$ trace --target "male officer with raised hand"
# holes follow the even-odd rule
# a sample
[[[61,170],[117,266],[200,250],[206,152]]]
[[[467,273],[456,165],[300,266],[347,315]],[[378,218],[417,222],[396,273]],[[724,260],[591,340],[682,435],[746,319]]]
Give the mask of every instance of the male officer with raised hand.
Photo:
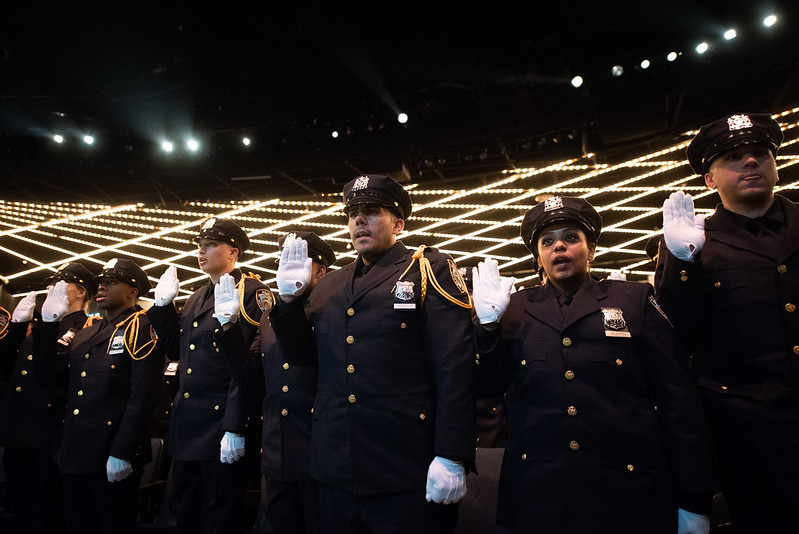
[[[58,457],[63,479],[64,499],[69,531],[77,533],[135,533],[138,505],[138,487],[144,465],[152,459],[148,431],[149,421],[159,393],[163,355],[144,312],[137,304],[138,297],[149,292],[151,287],[144,271],[132,261],[124,258],[114,258],[106,264],[98,278],[97,305],[104,313],[104,318],[77,332],[69,347],[68,361],[58,355],[64,346],[58,336],[59,324],[70,311],[67,282],[61,280],[48,289],[48,296],[42,306],[42,324],[32,330],[36,375],[67,390],[66,419]]]
[[[388,176],[362,175],[346,184],[343,193],[350,236],[358,255],[355,261],[323,277],[311,293],[306,308],[300,298],[310,280],[312,262],[303,239],[285,239],[277,276],[280,301],[270,314],[277,338],[290,361],[319,365],[319,382],[313,410],[311,474],[319,483],[322,532],[447,532],[453,529],[458,508],[439,504],[457,503],[466,492],[465,472],[473,464],[475,441],[475,399],[472,386],[471,302],[456,263],[447,255],[421,246],[415,253],[396,239],[412,209],[411,197],[403,187]]]
[[[209,281],[190,296],[179,315],[172,302],[179,288],[175,267],[168,267],[155,288],[155,305],[147,311],[169,358],[179,361],[179,384],[170,421],[169,451],[173,458],[173,485],[172,503],[175,507],[179,533],[235,533],[245,531],[244,498],[250,467],[254,468],[258,452],[260,432],[254,418],[258,415],[246,401],[244,393],[232,379],[227,365],[214,343],[214,334],[221,326],[215,312],[215,289],[222,275],[232,275],[241,312],[237,324],[248,344],[255,336],[262,312],[268,309],[272,301],[268,288],[256,276],[243,274],[234,265],[251,244],[242,228],[230,219],[212,217],[205,221],[193,241],[197,245],[198,265],[209,277]]]
[[[773,192],[779,178],[775,158],[783,137],[780,125],[768,114],[733,113],[702,127],[686,151],[691,167],[722,200],[708,219],[695,215],[692,198],[681,191],[672,194],[664,203],[663,224],[665,247],[660,247],[657,274],[658,299],[680,333],[686,348],[693,354],[692,365],[711,428],[721,485],[737,532],[795,532],[799,523],[799,380],[799,257],[799,205]]]

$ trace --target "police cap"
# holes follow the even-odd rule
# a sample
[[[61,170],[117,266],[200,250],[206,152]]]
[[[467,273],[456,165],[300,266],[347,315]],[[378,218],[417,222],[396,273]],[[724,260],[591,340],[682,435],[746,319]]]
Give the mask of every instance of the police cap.
[[[250,246],[250,240],[242,228],[230,219],[224,218],[211,217],[204,221],[197,236],[190,241],[194,244],[197,245],[201,239],[207,239],[227,244],[238,249],[240,258]]]
[[[336,257],[332,247],[313,232],[307,231],[293,231],[289,233],[306,241],[308,248],[308,254],[311,259],[320,263],[328,267],[332,265],[336,262]],[[278,245],[281,250],[288,234],[281,236],[278,240]]]
[[[79,285],[85,289],[91,296],[96,294],[98,285],[94,275],[85,267],[81,263],[75,262],[69,262],[60,266],[54,274],[46,278],[44,281],[47,285],[61,280]]]
[[[343,198],[347,208],[361,204],[377,204],[387,208],[400,218],[407,219],[412,213],[412,203],[409,193],[397,182],[387,175],[362,175],[344,185],[343,191]]]
[[[687,148],[686,153],[690,165],[695,173],[702,175],[708,172],[710,165],[714,159],[723,154],[741,146],[755,144],[766,146],[776,158],[778,148],[783,140],[783,133],[779,124],[769,114],[755,113],[738,113],[723,117],[711,123],[702,126]]]
[[[521,227],[521,237],[527,249],[537,257],[537,234],[545,226],[553,222],[570,221],[578,223],[585,231],[589,241],[596,242],[601,232],[602,226],[602,221],[600,216],[591,204],[582,198],[574,197],[563,197],[555,196],[547,199],[526,212]]]
[[[131,260],[124,258],[114,258],[105,264],[101,272],[95,279],[100,283],[105,279],[112,279],[129,285],[138,289],[139,293],[139,298],[145,296],[152,288],[146,273],[135,263]]]

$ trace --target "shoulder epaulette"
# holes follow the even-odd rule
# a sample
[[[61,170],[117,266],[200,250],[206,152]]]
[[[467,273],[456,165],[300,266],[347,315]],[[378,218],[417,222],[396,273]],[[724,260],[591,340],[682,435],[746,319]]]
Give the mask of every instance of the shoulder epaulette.
[[[420,304],[423,304],[426,297],[428,279],[432,287],[442,296],[447,300],[459,306],[471,310],[472,304],[467,292],[466,287],[454,262],[448,259],[451,275],[455,284],[467,297],[468,302],[463,302],[456,297],[448,293],[440,284],[436,278],[431,265],[428,259],[424,257],[424,251],[427,245],[421,245],[413,255],[411,263],[399,278],[401,281],[418,259],[421,277],[421,296]]]
[[[11,321],[11,314],[4,308],[0,306],[0,340],[7,334],[8,327]]]

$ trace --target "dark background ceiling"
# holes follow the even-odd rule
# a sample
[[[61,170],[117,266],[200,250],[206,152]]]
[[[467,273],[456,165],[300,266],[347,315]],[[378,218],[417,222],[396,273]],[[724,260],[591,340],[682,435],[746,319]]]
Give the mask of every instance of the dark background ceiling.
[[[698,2],[641,0],[636,2],[446,2],[426,3],[372,2],[356,10],[331,2],[184,2],[27,3],[6,8],[0,20],[0,161],[4,199],[40,202],[56,200],[174,204],[195,200],[240,200],[278,196],[287,198],[339,191],[342,184],[362,172],[385,173],[414,182],[458,184],[505,168],[594,152],[607,161],[622,158],[632,149],[694,127],[729,111],[775,111],[799,104],[798,6],[788,2]],[[198,154],[186,154],[180,145],[189,131],[202,142]],[[157,143],[167,136],[179,145],[170,156],[160,152]],[[779,22],[768,30],[761,23],[770,10],[778,14]],[[89,148],[76,138],[77,133],[92,133],[98,140]],[[739,37],[729,43],[720,36],[727,27],[736,27]],[[712,49],[701,57],[693,47],[706,40]],[[624,75],[615,79],[610,72],[614,64],[624,65]],[[568,82],[577,73],[586,81],[576,90]],[[68,137],[60,146],[49,138],[57,131]],[[664,55],[675,49],[683,54],[670,64]],[[396,122],[398,110],[410,115],[406,125]],[[653,65],[644,71],[636,65],[648,57]],[[239,141],[244,134],[254,139],[247,149]]]

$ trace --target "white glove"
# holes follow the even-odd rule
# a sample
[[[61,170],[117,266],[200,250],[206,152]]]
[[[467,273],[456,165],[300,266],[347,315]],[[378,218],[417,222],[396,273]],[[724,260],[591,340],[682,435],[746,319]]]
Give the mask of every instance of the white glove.
[[[277,287],[280,295],[292,297],[301,295],[311,280],[312,259],[308,257],[306,241],[297,237],[293,234],[289,234],[285,239],[277,272]]]
[[[515,278],[500,277],[497,260],[486,258],[484,262],[479,262],[477,266],[472,268],[473,286],[473,304],[480,325],[499,322],[509,303],[510,296],[515,290],[514,286]]]
[[[214,315],[222,326],[229,322],[233,323],[237,322],[240,311],[240,304],[239,293],[235,286],[235,279],[229,274],[223,274],[220,278],[214,289],[215,307],[215,311]]]
[[[14,309],[12,316],[12,322],[17,323],[30,322],[32,319],[36,301],[35,292],[31,291],[26,296],[21,299]]]
[[[67,313],[69,306],[67,295],[67,282],[60,280],[54,285],[48,286],[48,295],[42,306],[42,318],[44,322],[59,322]]]
[[[171,303],[177,294],[179,289],[179,283],[176,272],[176,266],[169,266],[160,277],[155,289],[155,306],[164,306]]]
[[[465,480],[465,469],[460,463],[440,457],[436,456],[429,466],[426,487],[426,500],[446,504],[455,503],[464,497],[467,492]]]
[[[121,459],[111,456],[109,456],[106,466],[107,478],[109,482],[117,482],[126,479],[133,471],[131,464],[127,460]]]
[[[232,464],[243,457],[245,453],[245,437],[242,435],[229,432],[226,431],[220,443],[220,462],[225,463]]]
[[[677,534],[709,534],[709,516],[697,514],[680,508],[678,510],[678,529]]]
[[[701,250],[705,242],[704,225],[704,218],[694,213],[694,204],[691,196],[679,191],[671,194],[669,198],[663,203],[663,232],[666,245],[673,255],[679,259],[686,261],[692,261]]]

